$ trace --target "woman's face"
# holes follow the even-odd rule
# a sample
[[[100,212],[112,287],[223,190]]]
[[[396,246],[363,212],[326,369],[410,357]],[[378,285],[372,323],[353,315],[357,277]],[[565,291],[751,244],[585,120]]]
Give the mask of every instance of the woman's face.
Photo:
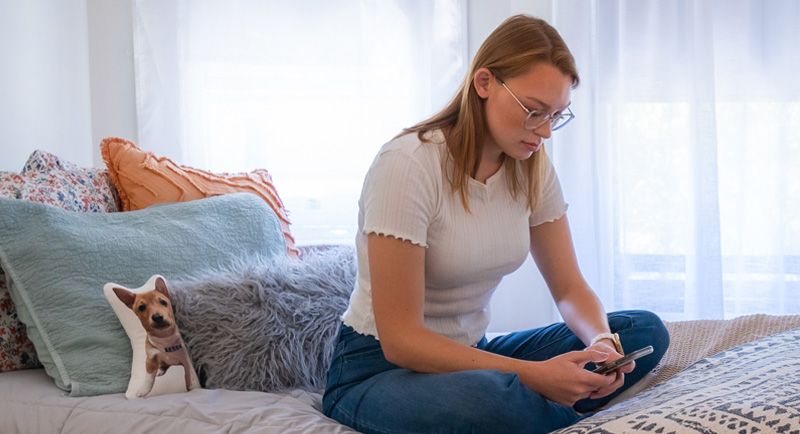
[[[544,139],[549,138],[551,134],[551,124],[549,120],[533,130],[525,129],[524,124],[528,114],[520,105],[524,105],[527,110],[541,112],[556,117],[569,106],[573,79],[549,63],[535,64],[527,73],[503,81],[508,89],[485,68],[476,72],[474,83],[479,95],[484,101],[488,135],[483,145],[482,162],[498,162],[503,154],[518,160],[524,160],[530,157],[541,148]],[[520,101],[515,101],[514,96]]]

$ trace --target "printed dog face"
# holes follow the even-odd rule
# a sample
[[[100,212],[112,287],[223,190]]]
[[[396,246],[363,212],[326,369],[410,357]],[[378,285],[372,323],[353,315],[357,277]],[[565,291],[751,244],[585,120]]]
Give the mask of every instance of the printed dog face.
[[[199,382],[195,373],[187,347],[181,336],[174,318],[168,290],[164,279],[157,275],[151,278],[147,285],[154,285],[155,289],[142,292],[136,292],[111,284],[107,285],[121,302],[130,309],[139,321],[147,336],[143,343],[145,354],[145,375],[143,381],[136,391],[134,396],[141,397],[148,396],[153,388],[157,377],[164,375],[171,366],[182,365],[184,374],[185,390],[189,391],[199,387]]]
[[[166,337],[172,335],[175,331],[175,324],[172,307],[166,285],[163,279],[159,278],[155,281],[156,289],[137,294],[119,287],[113,289],[118,298],[130,308],[137,316],[148,334],[152,336],[161,337]]]

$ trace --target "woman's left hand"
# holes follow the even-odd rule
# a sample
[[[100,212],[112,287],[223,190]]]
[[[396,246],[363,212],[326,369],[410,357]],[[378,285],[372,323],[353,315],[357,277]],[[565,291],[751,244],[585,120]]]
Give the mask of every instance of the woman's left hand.
[[[632,372],[635,368],[635,362],[631,362],[626,364],[607,375],[616,375],[616,379],[609,385],[595,391],[590,395],[589,399],[598,399],[610,395],[624,384],[625,374]],[[614,346],[604,341],[601,341],[587,348],[609,354],[608,359],[603,363],[605,364],[610,363],[622,357],[616,350]]]

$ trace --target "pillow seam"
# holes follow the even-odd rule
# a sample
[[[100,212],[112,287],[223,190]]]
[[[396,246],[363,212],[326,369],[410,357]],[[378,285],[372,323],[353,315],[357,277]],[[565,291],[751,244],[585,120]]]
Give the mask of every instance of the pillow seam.
[[[31,301],[28,296],[27,292],[18,277],[14,268],[5,251],[0,246],[0,264],[5,263],[2,267],[4,271],[11,279],[14,283],[15,288],[18,288],[18,293],[25,305],[27,311],[31,318],[38,333],[45,345],[47,350],[53,359],[53,363],[57,369],[65,387],[69,388],[70,392],[72,391],[72,382],[61,357],[54,345],[53,345],[34,310],[29,308]],[[11,292],[11,285],[7,287]]]

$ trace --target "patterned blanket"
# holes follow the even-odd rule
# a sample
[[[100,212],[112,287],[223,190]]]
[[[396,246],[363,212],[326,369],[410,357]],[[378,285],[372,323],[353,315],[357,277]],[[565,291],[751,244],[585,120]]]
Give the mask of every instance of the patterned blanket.
[[[585,419],[574,425],[555,432],[559,434],[607,433],[694,434],[754,434],[771,433],[800,434],[800,329],[789,331],[736,347],[699,361],[668,380],[653,387],[630,399]]]

